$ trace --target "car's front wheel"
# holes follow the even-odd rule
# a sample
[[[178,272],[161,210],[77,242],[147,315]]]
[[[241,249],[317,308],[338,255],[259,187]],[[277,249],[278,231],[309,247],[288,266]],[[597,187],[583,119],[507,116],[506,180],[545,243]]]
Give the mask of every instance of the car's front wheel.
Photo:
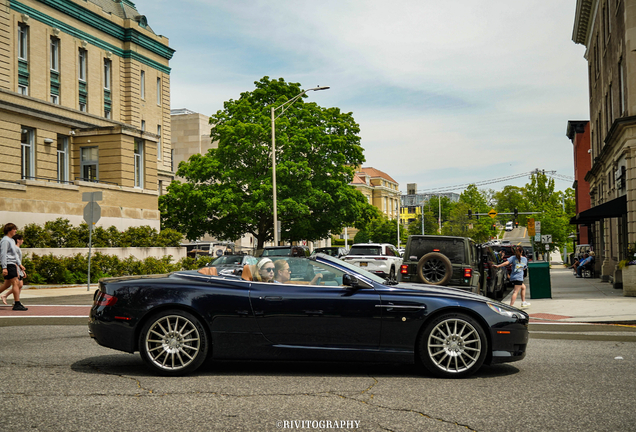
[[[181,310],[168,310],[159,313],[150,318],[143,327],[140,335],[139,348],[142,359],[149,365],[163,375],[179,376],[195,371],[203,363],[207,356],[208,350],[208,338],[204,328],[196,317],[189,313]]]
[[[471,375],[481,367],[486,357],[488,346],[486,335],[480,324],[470,317],[461,313],[450,313],[438,317],[428,324],[420,336],[417,349],[420,361],[428,371],[437,376],[459,378]]]

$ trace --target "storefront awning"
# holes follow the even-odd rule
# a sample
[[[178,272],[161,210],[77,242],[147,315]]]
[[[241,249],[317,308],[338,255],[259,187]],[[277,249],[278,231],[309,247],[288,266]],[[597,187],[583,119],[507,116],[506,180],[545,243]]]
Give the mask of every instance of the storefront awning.
[[[591,224],[602,219],[620,217],[626,215],[627,211],[627,196],[622,196],[620,197],[596,206],[582,212],[578,214],[570,220],[570,224]]]

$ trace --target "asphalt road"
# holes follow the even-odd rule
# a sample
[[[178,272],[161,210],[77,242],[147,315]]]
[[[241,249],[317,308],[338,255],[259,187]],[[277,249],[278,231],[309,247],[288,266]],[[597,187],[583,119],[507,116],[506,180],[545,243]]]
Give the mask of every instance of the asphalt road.
[[[85,326],[5,326],[0,333],[0,392],[4,407],[0,420],[0,431],[43,430],[48,431],[121,430],[131,431],[302,430],[333,430],[337,420],[344,430],[356,430],[373,431],[527,431],[636,430],[636,416],[633,403],[636,398],[636,328],[605,326],[580,327],[575,331],[560,331],[573,326],[542,327],[531,339],[526,359],[509,365],[487,366],[470,379],[450,380],[432,378],[414,366],[387,364],[238,362],[212,364],[187,377],[167,378],[153,375],[136,355],[121,353],[99,346],[89,338]],[[633,341],[606,341],[602,338],[619,334]],[[560,337],[563,332],[571,334],[566,338],[541,338],[551,333]],[[587,332],[594,340],[571,340]]]

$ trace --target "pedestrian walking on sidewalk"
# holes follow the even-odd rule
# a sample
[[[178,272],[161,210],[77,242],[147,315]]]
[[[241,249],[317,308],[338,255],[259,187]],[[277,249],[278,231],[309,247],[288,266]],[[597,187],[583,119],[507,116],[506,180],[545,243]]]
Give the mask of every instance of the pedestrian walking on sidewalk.
[[[13,238],[17,232],[17,227],[14,223],[9,223],[4,226],[4,236],[0,241],[0,261],[4,278],[4,282],[0,287],[0,294],[11,286],[13,291],[14,299],[14,303],[13,310],[25,311],[28,309],[22,305],[20,301],[20,285],[19,274],[21,269],[18,265],[21,252],[17,246]]]
[[[22,263],[22,254],[21,247],[24,241],[22,234],[17,234],[12,237],[17,247],[18,258],[17,262],[18,270],[18,289],[21,295],[23,285],[23,281],[26,277],[26,270]],[[7,299],[9,295],[13,294],[13,290],[8,290],[2,294],[0,294],[0,298],[5,305],[7,304]]]
[[[516,246],[513,250],[515,255],[510,257],[501,264],[496,265],[495,267],[504,267],[510,265],[512,266],[512,271],[510,276],[510,280],[513,285],[513,292],[511,298],[511,306],[514,306],[518,294],[521,293],[521,299],[522,301],[521,308],[530,306],[530,303],[526,302],[526,287],[524,283],[524,272],[527,267],[527,258],[523,256],[523,246]]]

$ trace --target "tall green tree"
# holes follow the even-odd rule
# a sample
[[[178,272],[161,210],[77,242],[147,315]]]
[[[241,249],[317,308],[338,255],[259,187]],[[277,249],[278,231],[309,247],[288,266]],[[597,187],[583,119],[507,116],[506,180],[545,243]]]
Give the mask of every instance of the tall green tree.
[[[257,238],[257,247],[262,247],[264,242],[273,238],[273,199],[271,149],[271,107],[278,107],[302,92],[300,84],[286,82],[281,78],[275,81],[265,77],[256,83],[254,91],[242,93],[238,99],[225,102],[224,107],[210,118],[212,142],[218,141],[218,148],[212,149],[205,155],[194,155],[186,162],[181,164],[176,174],[186,180],[172,182],[167,193],[159,199],[163,227],[176,229],[192,241],[207,233],[218,238],[235,240],[249,232]],[[359,128],[351,113],[343,113],[337,108],[323,108],[314,103],[306,103],[300,98],[276,120],[276,157],[278,218],[282,225],[281,239],[291,241],[304,239],[315,240],[327,237],[332,232],[340,232],[344,226],[359,226],[371,219],[375,212],[361,193],[349,185],[353,177],[354,168],[364,162],[363,150],[360,145]]]
[[[388,219],[385,215],[380,215],[368,222],[364,228],[359,231],[354,238],[354,243],[365,243],[369,241],[376,243],[389,243],[397,246],[397,219]],[[405,245],[408,234],[406,230],[400,227],[400,239],[401,245]]]
[[[434,215],[432,211],[424,211],[424,235],[438,235],[438,220],[437,215]],[[422,235],[422,215],[418,214],[415,219],[415,221],[409,224],[406,230],[408,235]]]

